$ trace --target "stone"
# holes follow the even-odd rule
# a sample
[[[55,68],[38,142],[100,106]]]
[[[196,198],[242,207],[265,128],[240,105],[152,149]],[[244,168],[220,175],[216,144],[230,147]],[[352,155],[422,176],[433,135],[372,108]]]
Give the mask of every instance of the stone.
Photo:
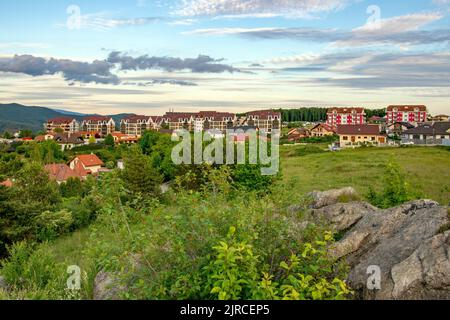
[[[312,217],[316,219],[321,220],[326,223],[331,225],[334,229],[334,231],[340,232],[348,229],[355,224],[365,215],[378,210],[377,208],[367,203],[363,202],[351,202],[349,203],[338,203],[323,207],[319,209],[313,209],[311,212]]]
[[[127,286],[123,284],[123,282],[118,273],[100,271],[96,276],[94,281],[93,298],[95,300],[121,300],[121,294],[127,291]]]
[[[347,202],[359,199],[359,195],[357,193],[354,189],[350,187],[346,187],[346,188],[330,190],[321,192],[322,191],[313,191],[307,195],[312,199],[311,208],[314,209],[319,209],[323,207],[331,205],[342,202]]]
[[[358,299],[433,299],[450,298],[450,285],[449,234],[440,232],[449,223],[448,209],[433,201],[427,200],[417,200],[394,208],[383,210],[367,210],[361,217],[329,251],[335,258],[345,258],[351,268],[348,279],[348,283],[355,291]],[[367,289],[368,269],[372,266],[378,266],[381,271],[381,290],[371,290]],[[346,221],[334,213],[341,212],[345,215],[348,211],[344,210],[336,211],[334,207],[329,209],[323,208],[323,212],[332,212],[332,220],[339,221]],[[355,216],[348,221],[354,221]]]
[[[0,290],[5,290],[9,287],[8,286],[6,279],[2,276],[0,276]]]

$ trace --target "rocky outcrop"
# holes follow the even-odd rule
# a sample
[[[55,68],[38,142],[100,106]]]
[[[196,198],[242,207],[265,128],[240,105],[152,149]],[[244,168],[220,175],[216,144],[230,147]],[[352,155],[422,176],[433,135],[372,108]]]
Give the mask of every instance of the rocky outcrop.
[[[342,202],[350,202],[348,201],[359,199],[359,196],[355,190],[350,187],[345,188],[329,190],[330,191],[314,191],[307,195],[312,199],[311,208],[316,209]]]
[[[0,290],[7,290],[8,286],[8,285],[5,278],[1,276],[0,277]]]
[[[335,231],[340,232],[343,237],[330,249],[330,253],[337,258],[345,259],[351,267],[347,283],[355,290],[356,298],[363,299],[450,299],[450,232],[449,209],[431,200],[423,200],[413,201],[397,207],[384,210],[378,209],[366,203],[360,202],[339,203],[340,194],[349,188],[322,193],[313,193],[316,197],[311,213],[314,218],[328,223]],[[378,275],[372,270],[379,270],[380,287],[368,285],[368,281],[374,280]]]
[[[127,286],[123,284],[121,277],[116,273],[100,271],[96,276],[94,281],[93,296],[93,300],[121,300],[121,293],[126,292],[127,290]]]

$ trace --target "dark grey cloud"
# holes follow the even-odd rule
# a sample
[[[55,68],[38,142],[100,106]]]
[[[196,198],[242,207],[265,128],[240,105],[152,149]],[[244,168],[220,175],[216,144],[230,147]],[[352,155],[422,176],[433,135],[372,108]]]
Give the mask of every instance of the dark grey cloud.
[[[5,72],[20,73],[34,76],[53,75],[61,73],[66,80],[71,81],[77,81],[85,83],[117,84],[120,82],[119,78],[115,75],[111,73],[111,64],[105,61],[101,61],[97,60],[91,63],[68,60],[69,59],[53,59],[55,58],[46,59],[29,55],[16,55],[11,58],[0,58],[0,71]]]
[[[156,69],[163,70],[168,72],[188,70],[195,73],[204,73],[241,72],[240,70],[229,65],[221,63],[224,59],[215,59],[205,55],[200,55],[196,58],[186,58],[186,59],[170,57],[152,57],[145,55],[136,58],[119,51],[110,52],[107,62],[118,65],[121,70],[147,70]]]
[[[117,67],[121,70],[144,70],[159,69],[168,72],[181,71],[188,70],[194,73],[202,73],[245,72],[226,64],[221,63],[224,59],[214,59],[205,55],[200,55],[196,58],[189,58],[185,59],[170,57],[153,57],[143,56],[134,58],[117,51],[112,51],[107,60],[96,60],[91,63],[62,59],[36,57],[32,55],[16,55],[12,57],[0,58],[0,72],[17,73],[29,75],[34,77],[39,76],[61,74],[71,87],[77,82],[84,83],[113,84],[116,85],[123,82],[113,71]],[[167,84],[185,86],[196,86],[197,84],[191,81],[172,79],[151,79],[148,81],[135,83],[139,86],[146,86],[162,84]]]

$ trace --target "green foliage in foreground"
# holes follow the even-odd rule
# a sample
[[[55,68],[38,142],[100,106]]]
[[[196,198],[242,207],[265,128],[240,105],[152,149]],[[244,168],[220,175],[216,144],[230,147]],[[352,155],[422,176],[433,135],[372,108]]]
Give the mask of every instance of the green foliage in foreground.
[[[120,298],[129,299],[342,299],[351,297],[351,292],[342,280],[346,277],[346,266],[327,256],[327,249],[334,239],[325,226],[304,223],[307,218],[307,201],[296,196],[296,202],[303,204],[304,210],[294,212],[287,209],[294,199],[295,186],[283,186],[264,197],[251,193],[236,193],[224,177],[227,173],[220,169],[213,169],[203,192],[197,192],[180,190],[176,193],[169,192],[159,201],[151,197],[133,196],[124,187],[119,175],[114,172],[102,178],[101,192],[95,202],[100,206],[96,222],[91,225],[81,253],[79,244],[70,250],[64,241],[38,245],[18,243],[10,248],[10,257],[2,262],[1,273],[12,286],[12,292],[0,293],[0,297],[7,299],[23,298],[36,299],[92,299],[93,280],[98,271],[114,272],[128,289]],[[73,294],[66,289],[67,267],[77,263],[82,269],[82,289]],[[60,222],[66,222],[67,215],[61,212],[58,217]],[[62,256],[55,254],[62,245],[66,254]]]

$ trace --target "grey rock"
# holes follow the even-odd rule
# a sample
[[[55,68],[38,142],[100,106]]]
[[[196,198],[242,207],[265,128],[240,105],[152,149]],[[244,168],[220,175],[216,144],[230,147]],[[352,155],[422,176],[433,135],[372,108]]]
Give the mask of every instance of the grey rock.
[[[2,276],[0,276],[0,290],[5,290],[9,287],[8,286],[6,279]]]
[[[346,188],[330,190],[321,192],[322,191],[313,191],[307,195],[312,198],[311,208],[316,209],[335,204],[341,202],[345,202],[341,200],[349,199],[351,201],[359,198],[359,196],[355,190],[350,187],[346,187]]]
[[[93,298],[95,300],[121,300],[121,294],[127,291],[127,286],[123,284],[123,281],[118,273],[107,272],[101,271],[96,276],[94,281]]]
[[[418,200],[391,209],[381,210],[368,206],[363,206],[361,216],[345,235],[343,239],[335,244],[329,251],[337,258],[345,258],[351,268],[348,279],[349,284],[357,294],[357,298],[368,299],[431,299],[450,298],[450,279],[449,240],[448,233],[439,233],[449,222],[447,208],[439,206],[436,202],[428,200]],[[332,221],[337,222],[337,226],[344,227],[358,219],[357,211],[352,211],[352,206],[342,210],[336,210],[337,205],[328,208],[323,208],[320,212],[324,214],[328,213]],[[381,290],[371,290],[367,289],[368,270],[369,266],[378,266],[381,271]],[[339,217],[339,211],[344,215],[351,213],[349,218]]]
[[[363,202],[351,202],[349,203],[338,203],[323,207],[319,209],[313,209],[311,214],[315,219],[320,220],[330,225],[335,229],[333,230],[338,232],[346,230],[357,223],[362,217],[379,209],[367,203]]]

